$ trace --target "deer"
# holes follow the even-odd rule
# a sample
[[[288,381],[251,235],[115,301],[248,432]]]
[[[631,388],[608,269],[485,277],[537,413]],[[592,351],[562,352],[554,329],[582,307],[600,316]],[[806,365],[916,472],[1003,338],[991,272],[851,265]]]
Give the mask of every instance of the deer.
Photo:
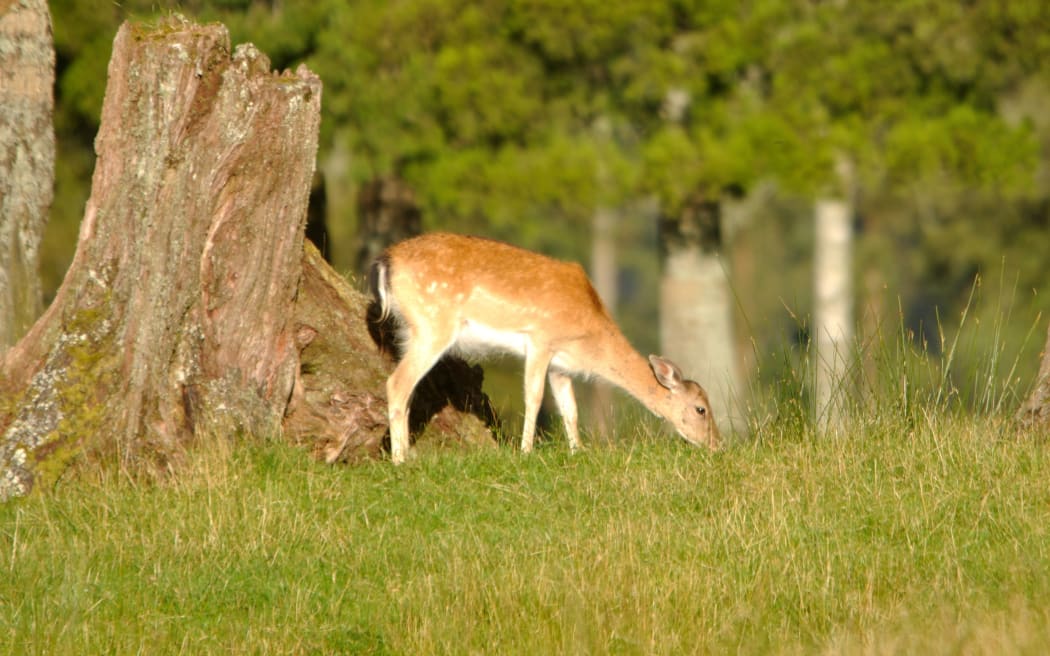
[[[675,363],[654,354],[646,358],[636,351],[614,322],[580,264],[560,260],[491,239],[439,232],[409,238],[386,249],[373,264],[370,277],[372,292],[379,306],[379,322],[394,321],[401,357],[386,383],[391,457],[393,464],[404,463],[409,451],[409,406],[415,386],[447,352],[471,359],[492,354],[513,354],[524,359],[524,421],[520,449],[527,454],[533,449],[537,418],[547,378],[572,452],[580,450],[577,407],[571,377],[600,378],[626,391],[654,414],[669,422],[688,443],[719,450],[720,437],[706,391],[696,382],[685,378]]]

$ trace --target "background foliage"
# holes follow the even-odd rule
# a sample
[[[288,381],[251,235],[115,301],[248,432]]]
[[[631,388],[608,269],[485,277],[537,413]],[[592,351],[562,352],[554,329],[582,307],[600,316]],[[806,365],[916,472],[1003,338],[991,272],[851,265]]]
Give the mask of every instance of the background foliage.
[[[1041,339],[1025,340],[1040,310],[1048,309],[1046,255],[1050,248],[1050,6],[1039,0],[911,0],[907,2],[786,0],[723,1],[464,0],[205,0],[174,2],[135,0],[97,5],[58,0],[51,3],[58,60],[56,127],[60,145],[56,201],[44,248],[45,286],[55,288],[72,253],[93,164],[92,150],[111,42],[120,20],[174,11],[229,25],[234,42],[253,41],[281,69],[305,60],[324,80],[321,166],[329,175],[330,246],[337,266],[351,266],[355,185],[379,176],[400,175],[418,192],[427,227],[486,233],[562,256],[587,260],[590,217],[598,206],[618,208],[624,265],[621,298],[627,332],[642,348],[655,349],[655,206],[670,216],[694,193],[738,199],[727,232],[728,263],[739,304],[741,349],[761,379],[781,377],[786,351],[805,346],[809,311],[813,198],[842,193],[839,170],[845,161],[853,171],[859,235],[857,303],[869,336],[886,323],[912,330],[917,344],[940,354],[943,332],[956,329],[979,276],[985,283],[968,316],[1003,326],[981,350],[1002,349],[1001,371],[1028,383]]]

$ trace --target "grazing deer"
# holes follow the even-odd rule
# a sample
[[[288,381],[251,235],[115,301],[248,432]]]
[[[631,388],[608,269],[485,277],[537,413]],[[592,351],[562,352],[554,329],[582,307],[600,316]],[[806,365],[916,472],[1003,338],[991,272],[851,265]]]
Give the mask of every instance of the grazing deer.
[[[403,355],[387,382],[392,461],[402,464],[409,448],[408,419],[410,397],[417,383],[446,352],[453,351],[468,356],[494,351],[514,353],[525,358],[524,385],[525,414],[521,448],[526,453],[532,450],[537,415],[548,377],[572,450],[578,449],[577,410],[570,374],[599,377],[624,389],[657,415],[672,423],[680,435],[691,443],[717,449],[720,439],[705,391],[698,383],[685,379],[674,363],[655,355],[647,360],[634,350],[609,315],[579,264],[563,262],[493,240],[434,232],[407,240],[388,248],[374,263],[371,280],[381,311],[381,321],[392,315],[398,323]]]

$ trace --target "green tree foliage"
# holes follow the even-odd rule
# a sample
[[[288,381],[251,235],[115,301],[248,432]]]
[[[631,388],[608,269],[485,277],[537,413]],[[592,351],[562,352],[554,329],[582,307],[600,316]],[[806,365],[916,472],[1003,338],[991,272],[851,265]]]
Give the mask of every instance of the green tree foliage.
[[[668,10],[654,11],[651,3],[549,2],[420,2],[359,3],[351,10],[335,13],[321,35],[314,63],[326,82],[326,104],[336,126],[347,126],[358,179],[393,173],[406,177],[420,192],[429,217],[436,224],[455,223],[510,234],[549,219],[587,218],[597,203],[622,203],[632,192],[637,165],[631,152],[634,127],[619,99],[615,72],[631,56],[638,27],[657,38],[669,30]]]
[[[954,197],[962,191],[1032,192],[1032,172],[1039,154],[1028,122],[1005,122],[998,108],[1006,92],[1043,71],[1050,44],[1038,26],[1050,24],[1044,4],[1037,1],[950,3],[928,0],[888,4],[872,0],[826,3],[811,0],[685,1],[667,3],[540,0],[470,2],[463,0],[272,2],[225,0],[161,3],[135,0],[99,9],[66,0],[53,2],[60,63],[61,127],[92,128],[100,104],[109,42],[116,23],[127,16],[178,9],[228,23],[236,40],[253,40],[281,67],[306,59],[325,79],[326,141],[348,138],[358,180],[396,172],[417,185],[429,210],[443,222],[471,217],[483,224],[511,223],[537,211],[587,215],[596,202],[617,203],[653,191],[672,207],[697,188],[720,189],[774,177],[789,189],[813,193],[832,178],[836,152],[860,162],[866,185],[881,191],[921,189]],[[669,120],[667,104],[671,92],[681,93],[686,105],[682,120]]]
[[[339,144],[349,154],[351,183],[397,174],[416,188],[429,226],[481,231],[567,255],[584,258],[587,222],[597,206],[628,207],[640,198],[656,197],[670,216],[694,193],[716,196],[728,189],[748,191],[773,180],[782,195],[803,198],[841,192],[835,166],[844,158],[854,165],[864,232],[860,267],[881,267],[893,294],[950,305],[962,302],[977,270],[993,277],[1005,267],[1020,290],[1046,288],[1044,253],[1050,251],[1050,114],[1050,5],[1040,0],[915,0],[888,3],[881,0],[674,0],[670,2],[575,0],[197,0],[178,2],[127,0],[116,6],[57,0],[52,3],[58,57],[60,167],[55,212],[80,217],[110,41],[119,21],[128,16],[177,10],[229,25],[235,42],[253,41],[281,68],[305,60],[324,80],[322,160]],[[783,235],[809,219],[807,203],[783,202],[769,230]],[[1031,304],[1050,306],[1040,295]],[[70,236],[56,240],[70,249]]]

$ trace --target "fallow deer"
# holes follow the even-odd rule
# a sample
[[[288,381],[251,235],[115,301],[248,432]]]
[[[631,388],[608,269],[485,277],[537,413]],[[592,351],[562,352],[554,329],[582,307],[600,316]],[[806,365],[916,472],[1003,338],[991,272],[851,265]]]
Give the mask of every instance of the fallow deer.
[[[525,412],[521,448],[527,454],[533,447],[535,427],[547,376],[573,452],[579,448],[577,409],[570,376],[599,377],[625,390],[657,415],[670,422],[687,442],[717,450],[720,439],[705,390],[695,382],[684,378],[677,365],[654,354],[646,360],[630,344],[609,315],[581,266],[487,239],[443,233],[431,233],[392,245],[374,262],[371,279],[383,320],[392,316],[397,322],[402,355],[386,386],[393,463],[403,463],[409,450],[408,418],[410,398],[417,383],[445,353],[452,351],[468,357],[495,351],[512,353],[525,358],[524,387]]]

